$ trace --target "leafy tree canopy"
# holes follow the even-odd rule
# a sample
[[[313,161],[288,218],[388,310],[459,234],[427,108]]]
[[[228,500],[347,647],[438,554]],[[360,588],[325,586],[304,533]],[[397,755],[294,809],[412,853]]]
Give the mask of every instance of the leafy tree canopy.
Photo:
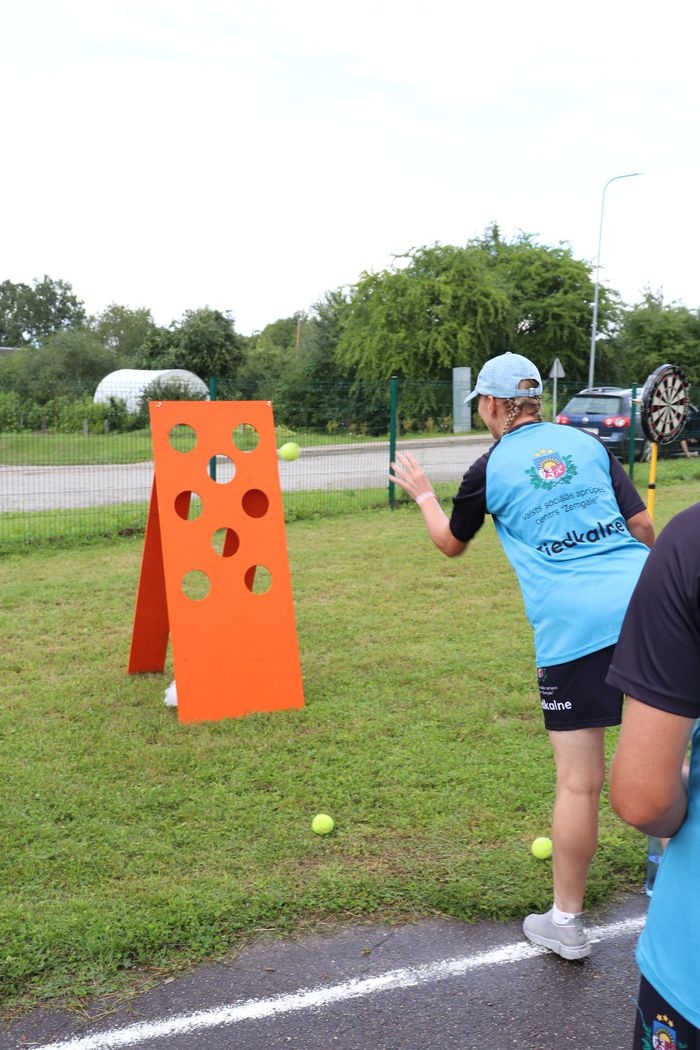
[[[274,393],[279,387],[280,382],[299,372],[301,335],[304,325],[304,314],[299,314],[292,317],[277,320],[249,338],[246,347],[244,363],[239,374],[239,381],[248,397],[274,398]]]
[[[137,354],[137,366],[147,368],[181,368],[190,370],[206,381],[211,377],[230,379],[238,370],[244,358],[244,341],[235,331],[233,318],[229,314],[207,308],[194,311],[187,311],[179,323],[174,323],[167,329],[156,329]]]
[[[641,385],[658,366],[667,363],[675,364],[684,369],[693,385],[700,385],[700,312],[676,304],[664,305],[662,294],[646,291],[643,301],[625,312],[622,325],[614,344],[618,354],[623,358],[627,372]]]
[[[73,293],[71,285],[61,280],[54,280],[45,275],[41,280],[35,280],[32,286],[22,283],[15,284],[5,279],[0,285],[0,345],[10,347],[36,346],[55,332],[82,327],[85,322],[85,312],[83,303]]]
[[[416,249],[399,258],[391,269],[361,276],[340,313],[339,360],[364,378],[386,378],[393,374],[406,378],[448,378],[452,367],[467,364],[476,372],[488,358],[509,349],[530,357],[546,375],[557,356],[561,361],[569,378],[583,380],[586,376],[592,314],[593,287],[588,264],[574,259],[566,246],[548,247],[537,245],[531,236],[522,234],[510,242],[504,240],[495,224],[480,238],[462,248],[438,245]],[[614,293],[601,292],[599,314],[603,333],[616,317]]]
[[[347,305],[342,311],[337,353],[339,360],[363,378],[378,379],[396,375],[406,378],[445,378],[453,366],[488,357],[502,348],[507,339],[509,315],[507,295],[489,276],[485,263],[474,251],[436,245],[413,250],[398,258],[393,268],[377,273],[365,273],[351,291]]]
[[[153,336],[157,329],[150,310],[144,308],[134,309],[112,303],[102,313],[90,318],[88,324],[106,348],[114,352],[116,362],[115,367],[128,367],[133,365],[142,347]]]
[[[574,259],[567,245],[548,247],[536,244],[531,234],[519,234],[511,243],[502,238],[497,225],[493,224],[480,239],[469,242],[468,250],[476,250],[483,255],[494,278],[507,294],[510,306],[510,342],[504,349],[516,350],[533,360],[546,376],[555,358],[559,358],[568,379],[586,381],[588,373],[594,287],[588,262]],[[599,286],[598,335],[604,340],[619,320],[619,298],[614,291]]]
[[[84,328],[73,331],[60,332],[48,337],[38,348],[26,346],[0,360],[0,388],[14,391],[20,396],[43,404],[57,397],[92,395],[101,379],[114,368],[114,354],[104,347],[95,334]]]

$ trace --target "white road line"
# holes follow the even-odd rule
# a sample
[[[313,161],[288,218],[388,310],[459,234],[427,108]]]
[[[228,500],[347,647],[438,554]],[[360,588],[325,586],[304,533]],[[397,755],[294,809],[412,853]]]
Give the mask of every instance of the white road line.
[[[459,957],[413,968],[396,969],[375,977],[353,980],[322,988],[302,989],[298,992],[258,1000],[254,999],[154,1021],[135,1023],[119,1029],[42,1045],[34,1050],[109,1050],[120,1047],[137,1046],[140,1042],[232,1025],[247,1020],[262,1020],[276,1015],[309,1009],[314,1009],[381,992],[421,985],[456,977],[475,969],[514,963],[546,953],[547,949],[538,947],[526,942],[518,942],[465,957]],[[590,929],[589,936],[592,941],[638,933],[644,925],[645,915]]]

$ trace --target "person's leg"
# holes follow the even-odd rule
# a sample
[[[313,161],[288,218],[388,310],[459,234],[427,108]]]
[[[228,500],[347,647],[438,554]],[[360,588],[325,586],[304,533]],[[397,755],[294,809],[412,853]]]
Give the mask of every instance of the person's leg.
[[[589,867],[597,845],[599,800],[605,772],[604,728],[595,728],[550,732],[556,767],[556,792],[552,827],[553,859],[554,908],[543,915],[531,914],[523,922],[523,932],[531,942],[547,947],[568,960],[583,959],[591,953],[591,945],[585,932],[581,915]]]
[[[545,723],[553,750],[556,769],[556,792],[552,826],[554,902],[552,909],[543,915],[531,914],[524,919],[523,932],[530,941],[546,947],[568,959],[581,959],[590,954],[591,946],[583,927],[582,912],[589,867],[597,845],[599,802],[605,776],[604,727],[620,724],[623,699],[621,692],[606,685],[605,680],[613,648],[607,647],[572,661],[558,665],[538,668],[538,686]]]
[[[589,867],[597,845],[600,796],[605,777],[604,728],[589,728],[569,731],[550,731],[549,736],[553,747],[556,770],[556,792],[552,826],[554,903],[562,911],[576,914],[582,911]]]

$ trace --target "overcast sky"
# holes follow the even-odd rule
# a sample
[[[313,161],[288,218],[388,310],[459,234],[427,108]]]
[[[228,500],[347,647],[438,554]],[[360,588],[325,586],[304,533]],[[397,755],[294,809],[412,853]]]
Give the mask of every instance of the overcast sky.
[[[575,5],[556,0],[355,0],[351,3],[272,0],[4,0],[0,13],[3,160],[0,280],[30,282],[45,275],[67,281],[92,314],[113,303],[150,309],[161,325],[203,306],[232,311],[238,331],[248,334],[279,318],[310,309],[326,292],[355,282],[363,271],[381,270],[410,248],[437,243],[463,245],[495,220],[509,238],[521,230],[547,245],[568,244],[577,258],[596,262],[603,187],[614,176],[640,171],[643,175],[610,183],[605,196],[600,279],[618,289],[629,304],[639,301],[647,287],[694,309],[700,307],[700,191],[699,80],[695,15],[687,0],[595,0]]]

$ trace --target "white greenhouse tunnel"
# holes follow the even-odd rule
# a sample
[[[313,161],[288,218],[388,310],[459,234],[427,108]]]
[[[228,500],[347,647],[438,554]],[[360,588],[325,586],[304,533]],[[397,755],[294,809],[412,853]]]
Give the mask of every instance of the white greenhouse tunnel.
[[[183,369],[142,370],[125,368],[114,371],[105,376],[97,386],[93,399],[95,403],[108,403],[110,398],[121,398],[125,403],[129,412],[138,412],[140,400],[145,390],[156,380],[167,382],[173,380],[185,387],[198,398],[209,396],[209,389],[206,383],[193,372]]]

